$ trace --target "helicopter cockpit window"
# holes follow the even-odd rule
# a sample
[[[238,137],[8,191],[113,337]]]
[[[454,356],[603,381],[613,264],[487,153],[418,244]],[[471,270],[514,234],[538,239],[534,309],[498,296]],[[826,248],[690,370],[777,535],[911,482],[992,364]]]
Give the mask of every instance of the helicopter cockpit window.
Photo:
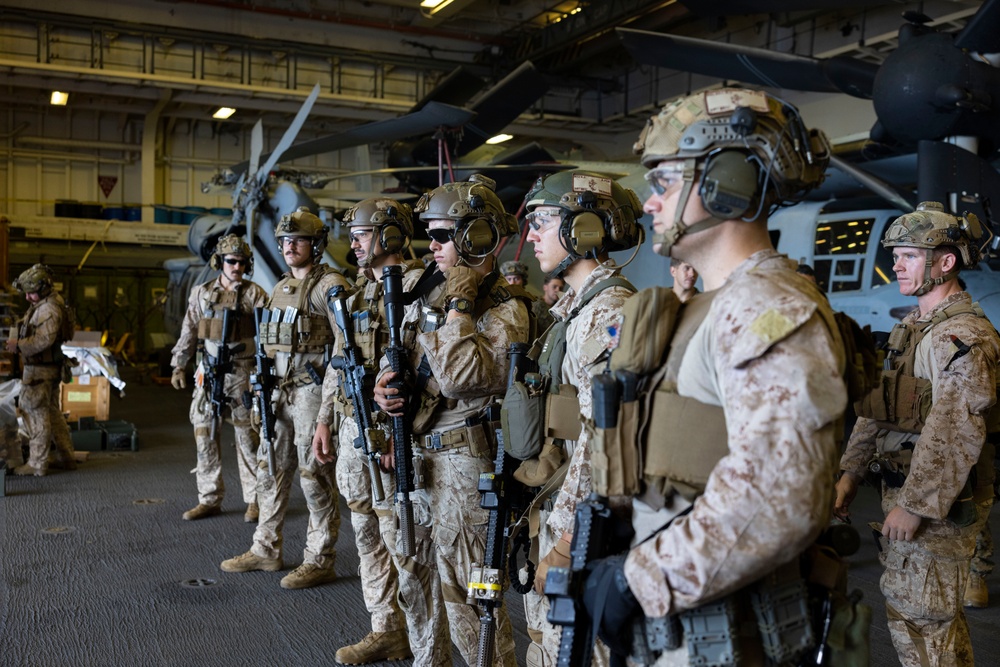
[[[820,221],[816,228],[814,251],[814,268],[818,285],[826,292],[831,293],[861,289],[868,244],[874,221],[873,217],[861,219],[831,220]]]

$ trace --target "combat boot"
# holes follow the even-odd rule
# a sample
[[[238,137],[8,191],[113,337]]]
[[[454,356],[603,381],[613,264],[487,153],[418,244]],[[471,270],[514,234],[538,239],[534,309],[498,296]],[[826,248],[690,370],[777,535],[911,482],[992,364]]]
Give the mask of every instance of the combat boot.
[[[335,661],[339,664],[358,665],[391,660],[407,659],[412,657],[407,634],[405,630],[396,630],[387,632],[371,632],[358,643],[338,649],[335,655]]]
[[[24,476],[32,475],[41,477],[46,475],[47,470],[40,468],[36,468],[26,463],[15,468],[11,471],[11,475]]]
[[[984,578],[974,573],[970,573],[965,591],[964,600],[964,607],[969,608],[984,608],[988,607],[988,587]]]
[[[244,521],[248,523],[254,523],[258,522],[259,516],[259,507],[256,502],[252,502],[247,505],[246,511],[244,515]]]
[[[241,555],[224,561],[220,564],[220,568],[226,572],[272,571],[280,571],[283,567],[283,562],[281,558],[271,559],[258,556],[251,551],[249,551]]]
[[[197,506],[183,513],[182,518],[185,520],[196,520],[221,514],[221,507],[217,505],[215,506],[206,505],[199,503]]]
[[[337,577],[332,566],[329,568],[323,568],[311,563],[304,563],[283,578],[280,583],[281,587],[287,589],[298,589],[307,588],[334,581]]]

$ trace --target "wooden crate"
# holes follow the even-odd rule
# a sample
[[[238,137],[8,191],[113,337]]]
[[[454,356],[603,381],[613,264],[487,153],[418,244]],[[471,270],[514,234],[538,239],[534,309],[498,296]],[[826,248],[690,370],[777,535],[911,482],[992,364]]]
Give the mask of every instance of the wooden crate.
[[[107,420],[109,416],[110,394],[110,384],[107,378],[90,376],[73,377],[71,384],[61,384],[61,412],[68,413],[68,421],[76,421],[83,417],[93,417],[99,420]]]

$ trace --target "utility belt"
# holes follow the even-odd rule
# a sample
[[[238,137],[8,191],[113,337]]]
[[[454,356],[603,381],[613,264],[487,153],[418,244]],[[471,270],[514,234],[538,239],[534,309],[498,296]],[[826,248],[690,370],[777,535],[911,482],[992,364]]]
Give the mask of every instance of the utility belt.
[[[485,420],[479,415],[473,415],[465,419],[465,425],[442,432],[433,432],[423,436],[423,446],[426,451],[435,453],[469,447],[471,455],[478,457],[494,457],[496,445],[494,433],[499,424],[495,422]]]
[[[651,665],[662,651],[676,650],[686,641],[689,664],[727,667],[740,665],[857,664],[849,660],[853,652],[862,648],[853,641],[858,637],[867,637],[871,609],[860,603],[860,594],[845,595],[846,564],[833,548],[815,543],[801,557],[779,567],[759,580],[717,601],[672,616],[642,619],[636,628],[635,650],[643,654],[631,656],[637,664]]]

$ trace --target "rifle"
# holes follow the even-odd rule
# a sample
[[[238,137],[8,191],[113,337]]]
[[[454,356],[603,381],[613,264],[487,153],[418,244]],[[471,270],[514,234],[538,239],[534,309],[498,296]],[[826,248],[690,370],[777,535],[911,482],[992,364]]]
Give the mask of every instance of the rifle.
[[[217,427],[223,416],[223,409],[226,401],[225,390],[225,377],[233,371],[233,352],[242,351],[245,346],[241,343],[234,348],[229,347],[228,342],[232,334],[233,324],[233,311],[229,309],[223,310],[221,340],[216,357],[205,353],[206,361],[206,368],[204,376],[204,383],[209,401],[212,407],[212,417],[210,429],[210,439],[214,441],[217,433]]]
[[[367,460],[374,500],[378,502],[384,501],[385,495],[380,472],[378,467],[385,438],[381,429],[373,428],[371,416],[372,407],[367,397],[373,394],[373,378],[371,373],[366,372],[360,349],[355,343],[353,326],[349,319],[350,315],[346,308],[346,291],[343,286],[336,285],[327,292],[328,307],[334,315],[338,327],[344,337],[343,357],[332,357],[330,366],[342,371],[345,383],[345,393],[352,403],[355,420],[359,433],[353,444],[356,449],[361,449]]]
[[[560,667],[576,665],[590,665],[596,633],[582,602],[582,592],[589,563],[621,551],[620,546],[627,548],[630,539],[616,531],[614,520],[607,497],[592,493],[587,500],[577,505],[575,513],[575,526],[570,551],[570,566],[566,568],[551,567],[546,575],[545,592],[550,601],[549,622],[562,627],[557,663]],[[609,373],[595,375],[592,379],[592,390],[595,425],[599,428],[615,428],[617,424],[619,400],[635,400],[636,380],[634,374],[618,371],[621,382]],[[612,654],[612,665],[623,664],[624,657]]]
[[[410,404],[420,397],[406,396],[408,386],[412,373],[407,362],[407,352],[402,343],[401,329],[403,320],[404,298],[402,286],[402,267],[394,265],[383,268],[383,299],[389,331],[389,344],[384,351],[390,367],[397,377],[388,386],[397,390],[399,396],[407,400],[403,416],[392,416],[392,431],[395,465],[395,502],[399,525],[399,533],[397,541],[397,551],[404,556],[413,556],[415,552],[415,541],[413,507],[410,494],[414,489],[414,474],[412,456]]]
[[[273,478],[276,467],[273,443],[275,436],[275,418],[271,403],[271,399],[276,383],[274,372],[274,361],[265,352],[266,326],[269,322],[270,311],[262,306],[254,309],[256,331],[255,348],[256,372],[250,375],[250,386],[256,397],[256,402],[261,422],[260,436],[262,445],[266,448],[266,453],[269,473]]]
[[[477,667],[485,667],[493,664],[495,648],[496,612],[502,603],[504,588],[504,570],[510,548],[509,581],[516,591],[523,595],[529,591],[534,577],[534,566],[528,560],[528,584],[520,584],[516,556],[520,549],[527,555],[530,545],[529,535],[517,523],[511,524],[511,520],[521,517],[534,497],[532,490],[513,479],[513,474],[520,462],[505,451],[502,429],[496,428],[497,452],[493,471],[480,473],[478,489],[482,496],[481,507],[489,511],[487,538],[483,564],[473,563],[469,577],[467,604],[477,602],[481,608]],[[531,362],[527,355],[530,346],[525,343],[511,343],[507,353],[510,363],[508,386],[522,380]],[[496,421],[499,416],[500,404],[495,402],[487,407],[487,420]],[[516,541],[511,547],[510,542],[516,530]]]

